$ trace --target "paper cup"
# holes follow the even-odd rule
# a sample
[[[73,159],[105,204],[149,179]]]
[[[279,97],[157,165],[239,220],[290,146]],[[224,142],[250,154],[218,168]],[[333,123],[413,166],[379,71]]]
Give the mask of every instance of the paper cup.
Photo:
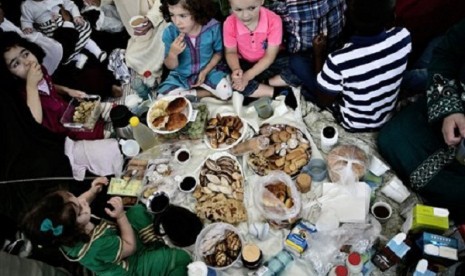
[[[392,215],[392,208],[388,203],[379,201],[379,202],[374,203],[371,208],[371,212],[376,219],[380,222],[383,223],[387,221]]]
[[[373,173],[374,175],[379,176],[383,175],[385,172],[389,170],[389,166],[388,166],[382,161],[380,159],[373,155],[371,158],[371,159],[369,167],[369,171]]]
[[[396,177],[393,177],[381,190],[381,192],[398,203],[401,203],[407,199],[410,195],[410,193],[401,180]]]
[[[181,148],[175,152],[175,159],[179,164],[183,164],[187,163],[190,159],[191,158],[191,154],[189,150],[186,148]]]
[[[197,185],[198,182],[194,175],[187,175],[183,177],[181,181],[178,182],[178,188],[181,192],[188,193],[192,193],[195,189]]]

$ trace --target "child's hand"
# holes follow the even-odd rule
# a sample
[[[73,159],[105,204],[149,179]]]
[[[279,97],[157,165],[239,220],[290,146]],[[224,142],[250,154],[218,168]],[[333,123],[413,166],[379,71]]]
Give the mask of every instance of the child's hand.
[[[80,26],[84,25],[84,20],[82,16],[78,16],[74,17],[74,20],[73,20],[76,25]]]
[[[122,218],[125,214],[123,206],[121,197],[112,197],[111,199],[106,202],[109,204],[112,206],[113,206],[113,210],[108,209],[110,208],[105,208],[105,211],[109,216],[113,218],[118,219]]]
[[[312,42],[314,55],[317,56],[321,57],[324,56],[327,46],[327,37],[323,34],[319,34],[314,37]]]
[[[207,73],[206,72],[202,70],[202,72],[201,70],[198,76],[197,81],[193,86],[193,87],[197,87],[203,84],[207,75]]]
[[[73,89],[69,89],[68,87],[67,92],[70,97],[81,99],[85,98],[88,95],[85,92]]]
[[[108,184],[109,182],[107,178],[102,176],[93,180],[93,181],[91,185],[91,189],[96,193],[102,192],[101,191],[103,186],[109,185]]]
[[[242,91],[245,87],[242,85],[243,79],[242,81],[243,75],[243,73],[242,69],[237,69],[233,70],[231,75],[232,85],[233,88],[238,91]]]
[[[25,34],[31,34],[33,32],[33,28],[26,28],[21,31]]]
[[[37,86],[39,82],[43,79],[43,73],[41,67],[38,63],[34,63],[32,64],[31,64],[27,74],[26,80],[27,84]]]
[[[183,52],[186,47],[186,44],[184,40],[185,35],[184,33],[180,33],[180,34],[172,43],[170,48],[170,52],[174,55],[177,56],[181,53]]]

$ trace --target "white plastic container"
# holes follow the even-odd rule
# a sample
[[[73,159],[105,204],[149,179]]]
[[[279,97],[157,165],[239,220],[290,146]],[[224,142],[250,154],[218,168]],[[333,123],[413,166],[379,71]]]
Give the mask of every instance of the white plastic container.
[[[130,118],[130,124],[133,130],[133,135],[135,139],[142,149],[144,151],[145,151],[153,147],[157,144],[157,139],[153,131],[151,130],[145,125],[141,123],[140,122],[138,117],[135,116]]]

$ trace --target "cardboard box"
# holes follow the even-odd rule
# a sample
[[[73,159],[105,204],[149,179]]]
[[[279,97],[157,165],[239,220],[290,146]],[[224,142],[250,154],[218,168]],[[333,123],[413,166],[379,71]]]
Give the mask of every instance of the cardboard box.
[[[413,213],[411,230],[414,231],[425,230],[429,230],[435,232],[442,233],[449,228],[449,220],[448,218],[449,212],[447,209],[417,204],[413,209]]]
[[[443,236],[426,232],[424,232],[421,237],[417,242],[422,250],[423,254],[426,259],[432,260],[437,263],[448,265],[453,263],[458,260],[458,243],[457,239]]]

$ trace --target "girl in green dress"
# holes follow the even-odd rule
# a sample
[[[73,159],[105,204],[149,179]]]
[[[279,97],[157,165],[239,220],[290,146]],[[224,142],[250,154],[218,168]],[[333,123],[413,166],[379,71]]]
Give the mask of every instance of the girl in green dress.
[[[108,181],[105,177],[100,177],[94,180],[89,190],[77,197],[66,191],[58,191],[46,196],[25,216],[23,225],[25,233],[32,241],[45,245],[59,246],[66,258],[72,261],[78,261],[85,267],[100,275],[187,275],[187,266],[191,260],[189,255],[183,250],[168,248],[154,234],[152,224],[153,219],[142,204],[130,207],[126,213],[120,197],[113,197],[107,202],[109,206],[104,210],[108,215],[115,219],[116,223],[97,219],[91,215],[89,205],[95,197],[101,190],[103,185],[107,185]]]

